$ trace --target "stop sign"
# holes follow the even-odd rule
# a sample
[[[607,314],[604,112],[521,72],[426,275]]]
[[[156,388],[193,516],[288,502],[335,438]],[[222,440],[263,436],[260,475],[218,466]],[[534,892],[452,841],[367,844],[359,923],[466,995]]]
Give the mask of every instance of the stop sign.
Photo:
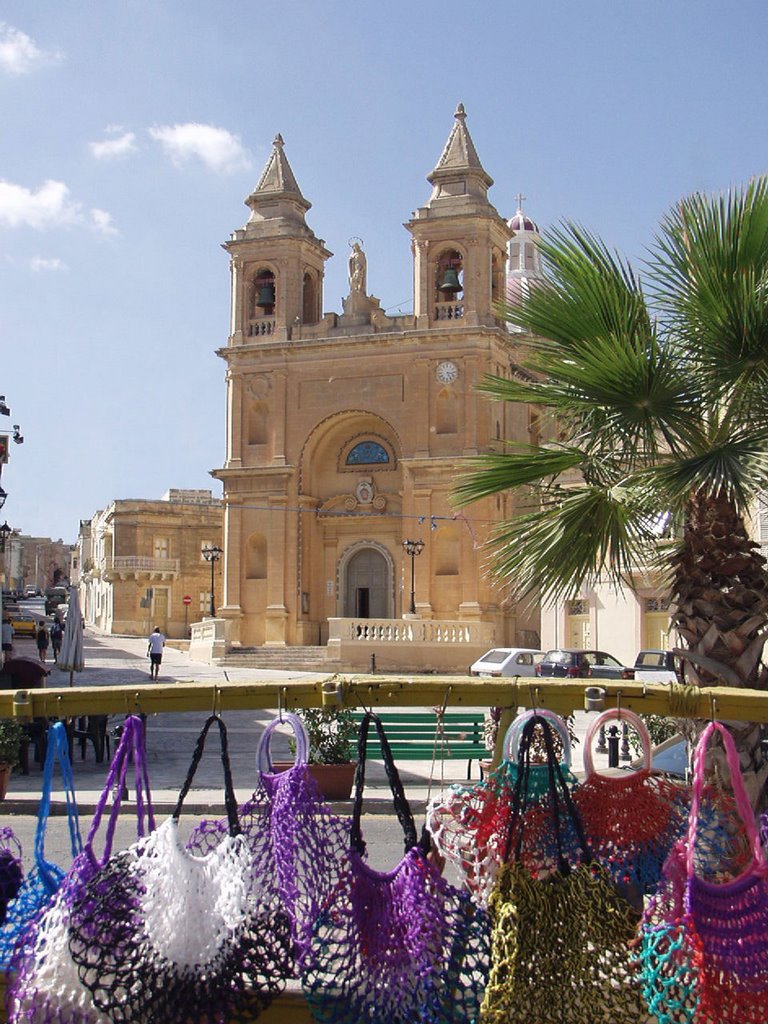
[[[185,595],[183,598],[183,603],[186,607],[192,603],[192,599],[190,595]]]

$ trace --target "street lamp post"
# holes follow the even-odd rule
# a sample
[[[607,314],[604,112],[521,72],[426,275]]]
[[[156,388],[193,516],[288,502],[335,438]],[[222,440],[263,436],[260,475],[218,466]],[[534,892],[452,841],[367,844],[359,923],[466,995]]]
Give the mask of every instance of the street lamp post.
[[[214,572],[216,563],[221,557],[223,553],[222,549],[215,545],[214,546],[203,548],[202,551],[203,557],[210,562],[211,568],[210,614],[211,618],[215,618],[214,579],[215,581]]]
[[[420,540],[411,540],[407,539],[403,541],[403,547],[406,553],[411,559],[411,581],[410,604],[410,614],[414,616],[416,612],[415,603],[415,559],[422,551],[424,547],[424,541]]]

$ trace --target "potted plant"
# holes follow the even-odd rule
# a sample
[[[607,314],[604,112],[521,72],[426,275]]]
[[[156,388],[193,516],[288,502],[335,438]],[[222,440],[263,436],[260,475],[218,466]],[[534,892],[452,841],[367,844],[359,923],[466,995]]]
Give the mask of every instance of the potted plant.
[[[308,760],[309,771],[316,780],[324,796],[329,800],[344,800],[350,798],[356,763],[354,756],[358,727],[351,708],[339,706],[297,710],[298,715],[305,727],[309,739]],[[279,761],[273,766],[278,770],[290,766]],[[295,745],[292,741],[291,749],[295,751]]]
[[[24,729],[21,723],[15,719],[0,719],[0,800],[5,798],[11,771],[19,763],[20,745],[24,737]]]

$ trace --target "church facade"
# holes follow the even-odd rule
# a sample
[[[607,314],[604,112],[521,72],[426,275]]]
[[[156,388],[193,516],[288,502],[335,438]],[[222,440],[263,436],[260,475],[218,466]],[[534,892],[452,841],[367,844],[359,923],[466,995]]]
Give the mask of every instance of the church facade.
[[[508,293],[508,260],[516,231],[488,201],[491,178],[480,163],[460,105],[443,152],[428,178],[432,194],[405,225],[412,238],[414,313],[389,317],[367,290],[366,254],[356,241],[349,256],[349,292],[341,313],[323,313],[324,266],[331,254],[305,220],[311,204],[303,197],[279,135],[257,186],[246,200],[251,217],[225,244],[231,267],[231,320],[227,344],[217,352],[227,363],[227,439],[225,464],[213,473],[223,484],[225,504],[223,600],[217,614],[226,621],[228,644],[236,646],[323,646],[340,637],[383,636],[400,622],[430,624],[431,636],[465,638],[473,649],[496,645],[539,646],[538,609],[511,606],[489,580],[484,543],[493,527],[511,513],[513,496],[492,497],[458,513],[450,498],[465,459],[493,449],[505,438],[528,442],[538,426],[529,407],[494,404],[476,390],[485,374],[514,374],[517,337],[495,316],[494,305]],[[467,666],[468,650],[457,656],[457,666]]]

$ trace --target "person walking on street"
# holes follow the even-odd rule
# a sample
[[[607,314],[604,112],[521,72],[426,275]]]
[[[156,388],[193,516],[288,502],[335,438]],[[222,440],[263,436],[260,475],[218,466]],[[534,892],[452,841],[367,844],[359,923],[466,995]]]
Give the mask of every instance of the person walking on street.
[[[47,630],[44,623],[41,620],[36,636],[36,642],[41,662],[45,662],[47,649],[49,644],[49,638]]]
[[[162,653],[166,638],[161,632],[159,627],[156,627],[148,639],[148,653],[151,662],[150,669],[150,678],[158,679],[159,669],[162,659]]]
[[[61,622],[57,615],[55,618],[50,630],[50,638],[54,662],[57,662],[62,643],[64,629]]]

